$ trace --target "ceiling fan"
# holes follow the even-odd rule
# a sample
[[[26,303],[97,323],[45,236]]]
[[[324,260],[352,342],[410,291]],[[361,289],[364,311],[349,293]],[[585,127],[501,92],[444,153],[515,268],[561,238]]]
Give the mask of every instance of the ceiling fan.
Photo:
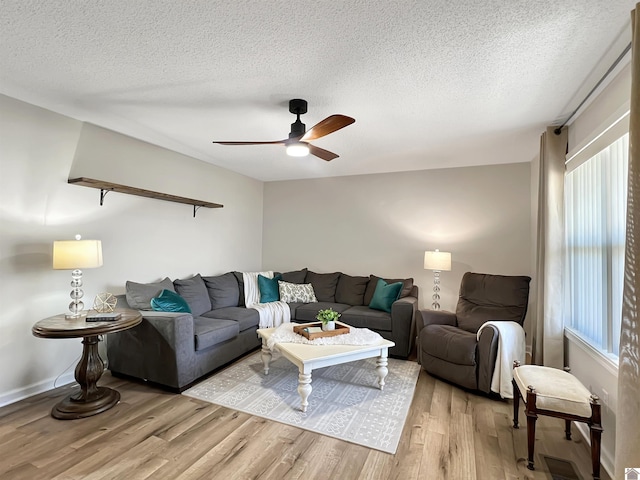
[[[222,141],[212,142],[223,145],[265,145],[269,144],[286,146],[287,154],[291,156],[305,156],[310,153],[324,160],[329,161],[339,157],[334,153],[315,146],[308,142],[323,137],[347,126],[355,122],[355,119],[347,116],[338,114],[332,115],[326,118],[307,131],[305,124],[301,122],[300,115],[307,113],[307,101],[302,99],[292,99],[289,103],[289,111],[297,116],[296,121],[291,124],[291,131],[287,139],[272,141],[234,142]]]

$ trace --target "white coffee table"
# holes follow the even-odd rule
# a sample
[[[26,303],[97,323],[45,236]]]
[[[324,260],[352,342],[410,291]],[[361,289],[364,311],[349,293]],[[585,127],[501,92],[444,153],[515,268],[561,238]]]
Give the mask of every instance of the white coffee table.
[[[388,348],[395,346],[394,342],[383,339],[376,344],[363,346],[347,345],[316,345],[292,343],[279,343],[276,348],[286,358],[299,368],[299,381],[298,390],[301,400],[301,411],[306,412],[308,404],[308,398],[312,391],[311,382],[311,374],[314,369],[346,363],[363,359],[377,357],[376,368],[378,379],[378,386],[382,390],[385,384],[385,379],[388,373]],[[268,340],[276,329],[272,328],[257,329],[257,334],[262,340],[262,348],[261,355],[264,366],[264,373],[268,375],[272,354],[267,345]]]

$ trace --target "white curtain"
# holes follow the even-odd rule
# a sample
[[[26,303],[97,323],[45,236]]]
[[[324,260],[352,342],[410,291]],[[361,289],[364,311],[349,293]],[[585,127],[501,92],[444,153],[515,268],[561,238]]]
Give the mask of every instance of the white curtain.
[[[640,291],[640,92],[640,2],[632,12],[632,58],[631,62],[632,76],[631,101],[629,132],[629,169],[624,282],[618,380],[618,404],[616,414],[616,431],[615,478],[624,478],[624,467],[640,467],[640,319],[638,313],[638,298]]]
[[[536,267],[536,315],[532,343],[533,363],[558,368],[564,368],[564,357],[562,305],[563,279],[562,281],[563,219],[565,159],[567,150],[567,131],[564,127],[558,135],[554,133],[555,127],[548,127],[541,137],[538,194],[538,207]]]

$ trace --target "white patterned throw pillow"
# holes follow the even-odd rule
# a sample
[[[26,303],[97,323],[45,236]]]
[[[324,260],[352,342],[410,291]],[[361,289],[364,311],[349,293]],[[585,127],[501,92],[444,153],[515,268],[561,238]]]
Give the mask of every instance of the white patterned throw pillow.
[[[295,284],[282,281],[278,281],[280,300],[287,303],[299,302],[306,303],[312,303],[317,301],[312,284]]]

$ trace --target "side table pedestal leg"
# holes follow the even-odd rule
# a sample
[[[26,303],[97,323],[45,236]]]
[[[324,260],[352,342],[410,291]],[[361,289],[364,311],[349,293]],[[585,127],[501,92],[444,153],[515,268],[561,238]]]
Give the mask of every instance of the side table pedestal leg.
[[[98,335],[83,337],[83,349],[82,356],[75,370],[75,378],[80,387],[80,391],[66,398],[53,407],[51,414],[54,418],[65,420],[82,418],[92,416],[103,412],[115,406],[120,401],[120,393],[107,387],[98,387],[97,383],[102,375],[104,368],[104,364],[98,353]]]

